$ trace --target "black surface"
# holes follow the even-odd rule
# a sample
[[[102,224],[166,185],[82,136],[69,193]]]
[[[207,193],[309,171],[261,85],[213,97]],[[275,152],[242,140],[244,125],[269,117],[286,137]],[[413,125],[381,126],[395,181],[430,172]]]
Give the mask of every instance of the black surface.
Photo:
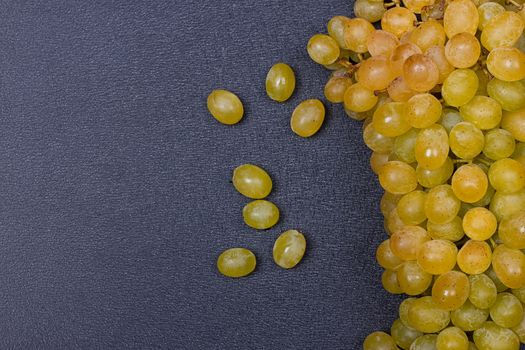
[[[381,191],[368,166],[368,153],[361,139],[360,124],[347,118],[340,106],[327,105],[327,121],[319,134],[309,140],[297,137],[288,129],[290,112],[304,98],[319,98],[328,73],[309,60],[304,48],[309,37],[322,30],[331,15],[351,13],[351,1],[152,1],[6,1],[0,1],[1,118],[0,129],[0,349],[149,349],[359,349],[364,336],[375,329],[387,329],[395,317],[399,298],[389,296],[380,286],[380,270],[374,260],[374,250],[384,236],[378,204]],[[276,187],[270,197],[282,210],[281,223],[267,232],[257,232],[244,225],[240,211],[247,201],[229,183],[233,167],[249,162],[261,165],[271,173]],[[307,235],[309,249],[301,265],[288,272],[273,264],[270,250],[279,232],[298,227]],[[206,112],[206,95],[215,87],[235,91],[244,102],[246,115],[242,123],[232,127],[220,125]],[[258,257],[258,268],[252,276],[238,280],[225,279],[216,272],[215,259],[222,250],[238,245],[252,249]],[[264,94],[264,78],[271,65],[282,60],[294,67],[298,80],[297,92],[287,104],[277,104]]]

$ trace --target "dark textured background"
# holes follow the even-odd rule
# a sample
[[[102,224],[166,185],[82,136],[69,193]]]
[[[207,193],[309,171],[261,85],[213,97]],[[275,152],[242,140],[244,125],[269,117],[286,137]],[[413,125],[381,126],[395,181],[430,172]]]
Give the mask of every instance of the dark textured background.
[[[328,72],[311,62],[304,49],[309,36],[325,29],[326,22],[335,14],[351,14],[351,1],[227,1],[137,1],[67,0],[45,1],[0,0],[0,238],[0,349],[331,349],[359,349],[363,338],[374,329],[387,329],[394,318],[399,298],[391,297],[380,286],[380,271],[374,260],[374,250],[384,235],[378,205],[380,190],[368,166],[368,153],[361,139],[359,123],[346,118],[341,107],[327,104],[327,120],[321,131],[312,139],[297,138],[288,127],[291,111],[304,98],[320,98]],[[229,183],[233,167],[248,162],[259,164],[270,172],[276,186],[270,197],[282,210],[281,222],[268,232],[257,232],[244,225],[240,211],[247,201]],[[302,263],[290,272],[280,269],[272,262],[271,249],[279,232],[297,227],[307,235],[309,249]],[[233,127],[218,124],[206,111],[205,99],[213,88],[226,88],[239,94],[247,110],[243,122]],[[221,250],[242,245],[256,252],[259,267],[251,276],[236,281],[219,276],[214,265]],[[267,70],[278,61],[288,62],[295,70],[299,84],[291,101],[277,104],[265,96],[264,81]]]

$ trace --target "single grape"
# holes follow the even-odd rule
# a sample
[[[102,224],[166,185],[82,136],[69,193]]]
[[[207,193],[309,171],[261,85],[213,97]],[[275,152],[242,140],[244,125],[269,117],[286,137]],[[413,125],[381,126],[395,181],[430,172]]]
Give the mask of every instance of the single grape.
[[[448,61],[456,68],[467,68],[472,66],[477,63],[481,53],[481,46],[477,38],[469,33],[463,32],[456,34],[450,38],[445,47],[445,54]]]
[[[408,164],[398,161],[390,161],[381,168],[378,175],[380,184],[385,190],[394,194],[404,194],[413,191],[417,186],[417,179],[415,170]]]
[[[382,30],[376,30],[368,36],[367,43],[367,47],[369,52],[372,57],[376,56],[380,56],[389,57],[394,49],[399,45],[399,40],[396,36],[389,32]]]
[[[486,2],[478,6],[479,20],[478,28],[481,32],[485,26],[497,16],[505,11],[505,7],[500,4],[496,2]]]
[[[471,275],[475,275],[483,273],[490,267],[492,260],[492,251],[489,245],[484,241],[469,240],[462,246],[457,255],[457,263],[460,269],[465,273]]]
[[[391,336],[383,332],[374,332],[366,337],[363,344],[363,350],[396,350],[398,349],[394,341]]]
[[[432,334],[426,334],[416,339],[412,344],[409,350],[436,350],[437,336],[438,335]]]
[[[378,247],[376,251],[376,259],[381,266],[386,269],[395,270],[403,263],[403,260],[396,256],[391,249],[390,244],[390,238],[381,243]]]
[[[510,288],[520,288],[525,286],[525,254],[519,250],[509,248],[503,245],[498,245],[493,253],[492,266],[497,276],[503,284]]]
[[[430,47],[435,46],[444,46],[446,41],[446,35],[442,24],[437,21],[433,19],[423,22],[412,31],[409,39],[412,43],[416,44],[425,53]]]
[[[510,158],[505,158],[496,161],[490,166],[488,176],[491,184],[495,190],[501,193],[513,193],[522,190],[525,186],[525,167],[519,162]]]
[[[344,33],[345,47],[357,53],[364,53],[368,51],[367,46],[367,41],[370,34],[375,31],[375,29],[372,24],[368,21],[362,18],[353,18],[345,23]]]
[[[457,107],[467,104],[475,95],[479,85],[479,80],[475,72],[470,69],[457,69],[449,74],[447,78],[444,81],[441,92],[446,103],[451,106]],[[460,1],[462,0],[455,0]]]
[[[227,250],[220,254],[217,261],[217,267],[220,273],[224,275],[224,276],[236,278],[241,277],[248,275],[253,272],[256,266],[256,258],[254,254],[249,250],[244,248],[232,248]]]
[[[406,261],[416,260],[418,251],[423,244],[424,243],[430,240],[426,230],[418,226],[405,226],[393,233],[390,239],[390,246],[393,253],[399,258]]]
[[[456,310],[462,306],[468,299],[470,291],[470,285],[468,277],[464,273],[456,271],[450,271],[441,275],[436,279],[432,288],[432,298],[437,305],[441,308],[449,311]]]
[[[498,325],[502,327],[511,328],[516,326],[520,323],[523,318],[524,314],[523,306],[517,297],[510,293],[500,293],[497,297],[496,301],[490,308],[490,315],[492,320]]]
[[[374,93],[372,90],[368,89],[359,83],[355,83],[346,89],[343,100],[345,108],[351,111],[356,112],[365,112],[371,110],[375,106],[378,101],[378,97]]]
[[[408,312],[408,318],[411,325],[413,325],[416,330],[426,333],[436,333],[447,327],[450,321],[450,314],[448,311],[441,309],[431,296],[426,296],[418,299],[413,302]]]
[[[284,63],[278,63],[272,66],[267,75],[266,80],[266,91],[269,97],[274,100],[279,102],[283,102],[289,99],[294,92],[295,86],[296,81],[294,72],[290,66]]]
[[[402,7],[393,7],[386,11],[383,16],[381,20],[381,27],[382,29],[395,35],[399,38],[405,33],[413,29],[417,20],[415,14],[406,8]]]
[[[391,211],[397,207],[397,204],[402,196],[403,195],[396,195],[385,191],[380,201],[380,209],[382,213],[385,217],[389,215]]]
[[[525,247],[525,210],[521,210],[505,217],[500,223],[498,231],[498,235],[503,244],[504,244],[510,248],[523,250]]]
[[[350,49],[346,45],[344,39],[344,30],[345,26],[351,19],[345,16],[333,16],[329,21],[327,25],[327,29],[328,33],[336,42],[341,49]]]
[[[506,130],[497,128],[488,131],[485,135],[485,144],[483,150],[483,154],[488,158],[493,160],[497,160],[510,157],[513,153],[515,149],[515,140],[511,133]]]
[[[455,244],[447,240],[439,240],[434,239],[423,243],[420,247],[417,254],[417,261],[420,267],[426,272],[435,275],[440,275],[452,270],[456,264],[458,250]]]
[[[324,88],[324,94],[328,101],[335,103],[342,103],[344,100],[344,96],[347,89],[352,85],[352,81],[350,77],[346,76],[332,76],[327,82]]]
[[[426,128],[431,126],[435,123],[439,121],[442,113],[442,106],[438,99],[431,94],[427,93],[422,93],[411,97],[408,101],[406,106],[408,123],[415,128]]]
[[[454,0],[449,2],[444,14],[443,25],[448,38],[450,38],[459,33],[464,32],[475,35],[478,27],[479,19],[478,11],[476,5],[470,0]]]
[[[495,100],[486,96],[474,96],[470,101],[460,107],[460,112],[464,120],[468,121],[476,125],[479,129],[486,130],[494,128],[498,126],[502,117],[502,112],[501,105]]]
[[[501,128],[502,128],[510,132],[516,140],[521,142],[525,142],[525,107],[520,109],[512,112],[505,112],[502,119],[501,124]]]
[[[460,240],[464,237],[464,233],[462,225],[462,220],[460,217],[456,216],[453,220],[447,223],[443,224],[437,224],[427,221],[427,226],[426,224],[428,234],[434,239],[443,239],[455,242]]]
[[[427,128],[421,129],[416,140],[415,151],[415,157],[421,167],[432,170],[440,167],[447,161],[449,150],[449,145],[447,132],[440,124],[435,124]]]
[[[508,194],[497,192],[494,195],[490,204],[490,210],[496,217],[499,222],[505,217],[514,213],[522,210],[525,206],[525,190],[522,190],[515,193]]]
[[[391,335],[397,345],[403,349],[408,349],[414,341],[416,339],[424,334],[420,332],[403,324],[403,323],[399,318],[392,324],[391,331]]]
[[[413,96],[417,94],[417,92],[409,88],[402,76],[400,76],[393,80],[390,84],[387,90],[389,96],[393,101],[400,102],[406,102]]]
[[[425,92],[430,90],[435,87],[439,80],[439,71],[437,66],[432,59],[422,54],[414,54],[407,58],[403,65],[403,77],[410,88],[415,91],[420,92]]]
[[[445,128],[448,133],[450,133],[453,127],[464,120],[458,110],[451,108],[444,108],[442,112],[441,119],[439,123]]]
[[[444,224],[450,222],[456,217],[460,210],[461,202],[454,194],[450,185],[444,184],[445,185],[440,185],[433,188],[428,192],[425,204],[425,212],[429,221],[438,224]]]
[[[386,10],[384,6],[382,1],[362,0],[356,0],[354,4],[354,13],[356,17],[362,18],[372,23],[375,22],[380,21],[382,17]]]
[[[422,223],[426,220],[425,207],[426,196],[427,194],[423,191],[416,190],[406,194],[400,199],[397,205],[397,211],[399,216],[403,222],[407,225],[418,225]]]
[[[498,79],[505,81],[517,81],[525,78],[525,54],[518,49],[513,47],[497,47],[490,52],[486,62],[487,68],[492,75]]]
[[[324,122],[325,114],[325,108],[322,102],[316,99],[307,99],[309,100],[302,101],[294,110],[291,117],[291,128],[294,133],[302,137],[309,137],[318,132]]]
[[[496,48],[506,46],[512,46],[517,42],[523,31],[524,27],[524,22],[520,15],[513,11],[506,11],[496,16],[486,24],[481,34],[481,43],[486,49],[490,51]]]
[[[416,168],[416,173],[419,184],[427,188],[432,188],[439,185],[446,183],[453,173],[454,169],[453,163],[451,159],[447,158],[442,166],[436,169],[427,169],[419,165]]]
[[[393,150],[398,159],[409,164],[416,162],[415,155],[415,145],[418,133],[417,129],[411,129],[403,134],[395,138]]]
[[[391,53],[389,58],[393,75],[397,77],[403,75],[404,64],[408,58],[416,54],[422,54],[421,49],[416,45],[410,42],[405,42],[407,43],[402,43],[395,48]]]
[[[463,228],[466,235],[470,238],[474,240],[483,241],[489,239],[496,232],[497,226],[497,220],[494,214],[489,210],[483,207],[474,207],[466,212],[463,218]]]
[[[406,104],[402,102],[388,102],[378,107],[374,113],[372,123],[376,131],[388,137],[394,137],[399,136],[407,132],[411,128],[407,121],[406,108]]]
[[[414,328],[410,323],[408,318],[408,314],[410,309],[413,304],[417,299],[418,298],[406,298],[400,303],[399,308],[399,316],[400,320],[405,326],[409,328],[414,329]]]
[[[468,338],[464,331],[456,327],[450,327],[443,330],[438,334],[436,344],[436,350],[469,350],[469,343]]]
[[[243,209],[243,217],[246,224],[251,227],[257,229],[261,230],[270,228],[278,223],[279,217],[279,210],[277,206],[271,202],[264,200],[255,200],[245,205]]]
[[[500,103],[504,111],[515,111],[521,109],[525,107],[525,85],[523,81],[514,81],[510,82],[497,79],[498,78],[494,78],[489,81],[487,85],[487,89],[488,95]]]
[[[481,327],[475,330],[473,336],[474,341],[479,350],[519,350],[520,346],[520,342],[518,337],[512,330],[498,326],[493,322],[487,321]]]
[[[242,103],[236,95],[226,90],[213,90],[209,95],[207,99],[207,107],[209,111],[216,120],[224,124],[230,125],[238,123],[243,118],[244,111]]]
[[[384,56],[374,56],[362,62],[361,63],[356,73],[356,78],[362,85],[371,90],[382,90],[386,89],[394,78],[389,62]]]
[[[312,60],[319,64],[324,65],[329,65],[335,62],[339,57],[340,53],[340,49],[336,41],[331,37],[327,35],[321,34],[317,34],[311,37],[307,45],[307,51]]]
[[[478,274],[469,276],[470,288],[469,301],[476,307],[480,309],[488,309],[493,305],[496,300],[498,292],[495,284],[490,277],[485,274]]]
[[[450,147],[453,153],[460,158],[465,159],[472,159],[482,152],[484,147],[485,139],[483,132],[473,124],[469,122],[460,122],[451,129],[449,136]]]
[[[453,325],[461,329],[466,332],[474,331],[482,326],[487,320],[489,316],[489,311],[475,307],[468,299],[462,306],[456,310],[452,311],[450,315],[451,319]]]
[[[451,186],[456,197],[460,200],[467,203],[474,203],[482,199],[488,188],[488,181],[487,176],[483,170],[476,164],[466,164],[457,169],[452,177]]]
[[[237,191],[248,198],[257,199],[262,199],[268,196],[272,189],[272,180],[265,170],[255,165],[249,164],[243,164],[236,168],[233,173],[232,182]]]
[[[288,230],[281,234],[276,240],[273,247],[273,258],[276,264],[283,268],[288,269],[295,267],[303,258],[306,248],[306,240],[303,234],[296,230]]]
[[[403,291],[399,283],[397,276],[397,272],[392,270],[385,270],[382,275],[381,280],[384,289],[391,294],[401,294],[404,292]]]

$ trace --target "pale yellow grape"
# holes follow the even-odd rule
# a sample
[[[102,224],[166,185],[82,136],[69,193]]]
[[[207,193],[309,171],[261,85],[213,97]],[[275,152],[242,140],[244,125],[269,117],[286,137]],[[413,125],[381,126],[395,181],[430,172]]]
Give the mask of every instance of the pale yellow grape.
[[[516,326],[520,323],[523,318],[524,314],[523,306],[517,297],[510,293],[500,293],[497,297],[496,301],[490,308],[490,315],[492,320],[498,325],[502,327],[511,328]]]
[[[317,34],[311,37],[307,45],[307,51],[312,60],[319,64],[324,65],[329,65],[335,62],[339,57],[340,53],[340,49],[336,41],[331,37],[327,35],[321,34]]]
[[[464,32],[475,35],[478,27],[479,17],[477,8],[471,0],[454,0],[449,3],[444,14],[443,24],[446,35],[450,38],[459,33]]]
[[[493,160],[497,160],[510,157],[513,153],[515,149],[515,140],[511,133],[506,130],[497,128],[488,131],[485,135],[485,144],[483,150],[483,154],[487,157]]]
[[[396,350],[398,349],[394,341],[391,336],[383,332],[374,332],[366,337],[363,344],[363,350]]]
[[[484,147],[485,139],[483,132],[473,124],[469,122],[460,122],[451,129],[449,136],[450,147],[453,153],[460,158],[465,159],[472,159],[482,152]]]
[[[409,88],[402,76],[399,76],[391,82],[387,90],[388,94],[393,101],[400,102],[406,102],[412,97],[419,93]]]
[[[345,16],[334,16],[328,21],[327,26],[328,34],[333,38],[341,49],[347,49],[344,39],[344,29],[346,24],[351,19]]]
[[[406,194],[400,199],[397,205],[397,212],[402,221],[408,225],[416,225],[420,224],[426,220],[426,215],[424,210],[426,197],[427,194],[423,191],[416,190]]]
[[[381,243],[378,247],[376,251],[376,260],[378,261],[379,265],[386,269],[394,270],[398,268],[403,262],[403,260],[396,256],[391,249],[390,244],[390,238]]]
[[[455,271],[450,271],[441,275],[436,279],[432,288],[432,298],[437,305],[441,308],[449,311],[456,310],[462,306],[468,298],[470,291],[470,284],[467,275],[461,272]]]
[[[378,97],[377,97],[372,90],[368,89],[359,83],[355,83],[346,89],[343,100],[345,108],[351,111],[356,112],[365,112],[371,110],[375,106],[378,101]]]
[[[381,279],[382,285],[385,290],[391,294],[401,294],[404,292],[401,287],[398,280],[396,271],[386,269],[383,273]]]
[[[402,161],[410,164],[416,162],[415,155],[415,145],[418,133],[418,129],[411,129],[403,134],[395,138],[393,150],[398,159]]]
[[[267,75],[266,80],[266,91],[269,97],[274,100],[279,102],[283,102],[289,99],[293,93],[295,88],[295,76],[294,72],[290,66],[284,63],[278,63],[272,66]]]
[[[448,41],[445,47],[445,54],[448,61],[456,68],[467,68],[472,66],[477,63],[481,53],[481,47],[477,38],[473,34],[463,32],[455,35]]]
[[[292,114],[290,123],[292,131],[296,134],[302,137],[309,137],[314,135],[321,127],[324,121],[325,115],[325,108],[322,102],[316,99],[309,99],[300,103],[294,110]]]
[[[383,154],[375,152],[372,152],[371,156],[370,157],[370,164],[372,171],[376,174],[378,174],[379,170],[385,163],[389,161],[389,155],[383,153]]]
[[[492,75],[497,78],[504,81],[517,81],[525,78],[525,54],[518,49],[513,47],[499,47],[492,50],[488,55],[486,63],[487,68]]]
[[[458,250],[455,244],[447,240],[438,240],[434,239],[423,243],[420,247],[417,254],[417,261],[420,267],[426,272],[435,275],[440,275],[452,270],[456,264],[456,261]]]
[[[500,4],[496,2],[486,2],[478,6],[479,20],[478,29],[483,30],[486,25],[497,16],[505,11],[505,7]]]
[[[457,107],[467,104],[475,95],[479,85],[479,80],[475,72],[470,69],[457,69],[449,74],[443,83],[441,92],[445,102],[451,106]]]
[[[385,219],[385,227],[387,230],[387,234],[391,235],[406,226],[402,220],[398,217],[397,210],[398,209],[394,208]]]
[[[342,103],[344,100],[344,96],[347,89],[352,85],[352,81],[350,77],[346,76],[332,76],[327,82],[324,88],[324,94],[328,101],[335,103]]]
[[[368,51],[367,47],[367,43],[368,37],[375,29],[372,24],[368,21],[362,18],[353,18],[345,23],[344,34],[345,47],[357,53],[364,53]]]
[[[509,248],[503,245],[498,245],[493,253],[492,265],[497,276],[503,284],[510,288],[520,288],[525,286],[525,254],[519,250]]]
[[[479,350],[519,350],[520,346],[520,342],[518,337],[512,330],[498,326],[493,322],[487,321],[480,328],[475,330],[473,337],[475,343]]]
[[[242,212],[245,223],[249,226],[253,228],[262,230],[270,228],[278,223],[279,217],[279,210],[277,206],[271,202],[264,200],[255,200],[245,205]]]
[[[489,210],[483,207],[474,207],[466,212],[463,218],[463,228],[466,235],[470,238],[474,240],[483,241],[489,239],[496,232],[497,226],[497,220],[494,214]]]
[[[506,158],[495,161],[489,168],[488,176],[491,184],[495,190],[501,193],[513,193],[522,190],[525,186],[525,167],[519,162],[510,158]]]
[[[354,4],[354,13],[356,17],[362,18],[372,23],[380,20],[386,10],[382,2],[378,1],[366,0],[356,0]]]
[[[438,224],[444,224],[453,220],[457,215],[461,206],[461,202],[454,194],[450,185],[444,184],[445,185],[440,185],[433,188],[429,191],[425,203],[425,212],[429,221]]]
[[[416,339],[424,334],[412,328],[408,327],[398,318],[392,325],[390,333],[395,342],[399,346],[403,349],[409,349],[410,346],[414,341]]]
[[[487,309],[491,307],[496,300],[498,292],[495,284],[490,277],[484,274],[478,274],[469,276],[470,285],[470,289],[469,300],[474,306],[480,309]]]
[[[523,81],[519,81],[507,82],[494,78],[489,81],[487,85],[487,89],[488,95],[500,103],[504,111],[515,111],[525,107],[525,85]]]
[[[439,80],[439,71],[437,66],[432,59],[422,54],[414,54],[406,59],[403,65],[403,77],[410,88],[415,91],[420,92],[425,92],[430,90],[435,87]]]
[[[446,129],[448,133],[450,133],[453,127],[464,120],[458,110],[449,107],[443,109],[440,122],[439,123]]]
[[[416,160],[421,167],[428,169],[436,169],[442,166],[447,159],[449,151],[448,135],[445,129],[440,124],[435,124],[427,128],[421,129],[416,140],[415,153]]]
[[[361,63],[356,73],[356,78],[362,85],[371,90],[382,90],[386,89],[394,78],[389,62],[385,56],[374,56],[362,62]]]
[[[401,7],[393,7],[385,12],[381,20],[381,28],[395,35],[399,38],[405,33],[413,29],[417,20],[417,19],[413,12],[405,8]]]
[[[371,56],[379,56],[390,57],[392,52],[399,44],[399,39],[393,34],[389,32],[382,30],[376,30],[368,36],[367,43],[367,47],[369,52]]]
[[[428,236],[426,230],[418,226],[405,226],[393,232],[393,233],[390,239],[390,246],[393,253],[399,258],[405,261],[417,260],[417,254],[421,246],[426,242],[430,240],[430,236]]]
[[[226,90],[213,90],[209,95],[207,99],[207,107],[209,111],[216,120],[224,124],[229,125],[236,124],[242,119],[244,112],[243,104],[236,95]]]
[[[443,239],[455,242],[460,240],[464,237],[464,233],[462,225],[462,220],[460,217],[456,216],[453,220],[447,223],[443,224],[436,224],[428,221],[426,226],[428,235],[435,239]]]
[[[450,327],[443,330],[438,334],[436,344],[436,350],[469,350],[469,343],[468,338],[464,331],[456,327]]]
[[[427,93],[422,93],[411,97],[406,104],[408,124],[415,128],[424,128],[429,127],[435,123],[440,119],[442,111],[442,106],[438,99],[431,94]]]
[[[385,190],[394,194],[404,194],[413,191],[417,186],[417,178],[415,170],[408,164],[398,161],[390,161],[381,168],[378,175],[380,184]]]
[[[403,195],[396,195],[385,191],[381,198],[380,203],[380,209],[382,213],[385,217],[394,209],[396,208],[397,204],[402,196]]]
[[[457,263],[460,269],[465,273],[471,275],[475,275],[483,273],[490,267],[492,260],[492,251],[489,245],[484,241],[469,240],[462,246],[457,255]]]
[[[457,169],[452,177],[451,186],[455,196],[465,203],[474,203],[482,199],[488,188],[488,181],[487,176],[483,170],[476,164],[466,164]]]
[[[409,350],[436,350],[437,335],[433,334],[424,334],[426,335],[421,336],[414,341],[411,346]]]
[[[408,131],[411,127],[408,122],[406,111],[406,104],[402,102],[388,102],[378,107],[374,113],[372,123],[376,131],[388,137],[394,137],[399,136]]]
[[[272,189],[272,180],[265,170],[255,165],[249,164],[243,164],[235,169],[233,173],[232,182],[237,191],[248,198],[257,199],[262,199],[268,196]]]
[[[445,47],[442,45],[438,46],[432,46],[428,48],[425,52],[426,56],[433,60],[437,67],[439,73],[438,84],[442,84],[445,80],[455,69],[448,61],[445,54]]]
[[[467,299],[464,304],[459,308],[451,312],[450,316],[453,325],[461,329],[466,332],[474,331],[483,325],[489,317],[489,311],[484,309],[480,309],[476,307]]]
[[[243,277],[253,272],[256,266],[256,259],[254,254],[250,250],[243,248],[232,248],[227,250],[220,254],[217,261],[217,267],[220,273],[225,276],[234,278]]]
[[[395,48],[391,53],[389,57],[392,73],[395,76],[401,76],[403,73],[404,64],[408,58],[416,54],[422,54],[421,49],[416,45],[410,42],[405,42],[407,43],[402,43]]]
[[[413,304],[417,299],[412,297],[411,298],[407,298],[402,301],[399,306],[399,316],[400,320],[405,326],[413,329],[414,328],[410,323],[408,318],[408,314],[410,309]]]
[[[486,130],[494,128],[498,126],[502,117],[502,109],[500,104],[495,100],[486,96],[474,96],[470,101],[460,107],[460,112],[464,120],[472,123],[482,130]]]
[[[520,15],[513,11],[506,11],[496,16],[486,24],[481,34],[481,43],[486,49],[490,51],[498,47],[514,45],[522,34],[524,27],[524,22]]]
[[[372,150],[379,153],[390,154],[393,149],[394,145],[394,139],[381,134],[376,131],[372,123],[369,123],[363,131],[363,139],[366,145]]]
[[[411,325],[418,331],[426,333],[436,333],[447,327],[450,321],[450,314],[448,311],[441,309],[431,296],[426,296],[418,299],[413,302],[408,312],[408,319]]]
[[[453,163],[451,159],[447,158],[442,166],[438,168],[433,170],[424,168],[419,165],[416,168],[416,173],[419,184],[427,188],[431,188],[445,183],[452,176],[454,169]]]
[[[525,208],[522,210],[514,213],[505,217],[500,223],[498,230],[498,236],[502,243],[511,248],[520,250],[525,249]]]
[[[435,20],[431,19],[423,22],[411,32],[409,40],[413,43],[417,45],[425,53],[430,47],[435,46],[441,46],[445,45],[446,39],[446,35],[444,30],[442,24]]]
[[[501,128],[502,128],[510,132],[516,140],[521,142],[525,142],[525,107],[520,109],[512,112],[507,112],[503,113],[503,117],[501,123]]]
[[[525,189],[514,193],[508,194],[497,192],[494,195],[490,204],[490,209],[494,214],[499,222],[505,217],[514,213],[522,210],[525,206]]]
[[[275,263],[282,268],[289,269],[295,267],[303,258],[306,248],[306,240],[303,234],[296,230],[289,230],[282,233],[276,240],[273,247],[273,258]]]

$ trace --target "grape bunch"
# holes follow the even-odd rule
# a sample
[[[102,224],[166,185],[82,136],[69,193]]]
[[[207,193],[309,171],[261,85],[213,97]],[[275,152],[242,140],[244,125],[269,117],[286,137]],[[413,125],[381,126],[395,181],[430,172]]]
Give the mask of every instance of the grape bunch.
[[[409,295],[399,306],[399,318],[391,325],[390,334],[375,331],[366,338],[363,345],[365,350],[427,350],[513,350],[525,342],[525,103],[525,6],[515,0],[407,0],[385,3],[381,0],[357,0],[354,5],[355,18],[335,16],[327,24],[328,34],[316,34],[308,41],[307,50],[312,60],[333,71],[324,88],[325,98],[333,103],[342,103],[346,113],[352,119],[363,121],[363,140],[371,150],[370,165],[385,192],[380,203],[388,236],[377,248],[376,257],[384,272],[380,282],[389,293]]]

